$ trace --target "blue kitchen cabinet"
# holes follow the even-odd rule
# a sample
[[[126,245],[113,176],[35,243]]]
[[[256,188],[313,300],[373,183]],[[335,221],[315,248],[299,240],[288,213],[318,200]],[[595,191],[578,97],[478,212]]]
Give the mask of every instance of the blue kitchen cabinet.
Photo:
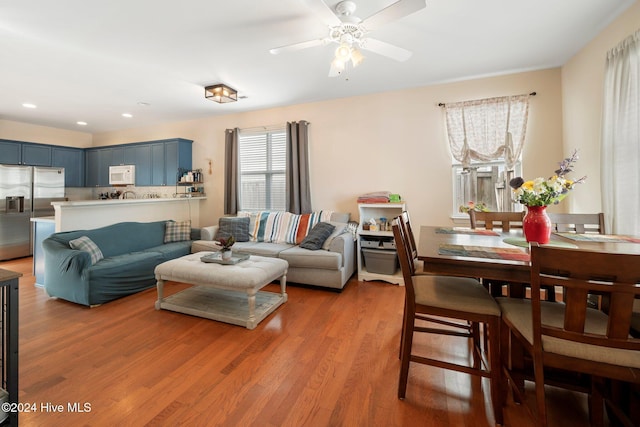
[[[136,166],[135,186],[151,186],[151,146],[148,144],[141,143],[143,144],[131,144],[124,147],[124,164]]]
[[[166,179],[165,166],[165,144],[161,142],[159,143],[154,143],[150,144],[151,160],[151,186],[158,186],[167,185]]]
[[[5,140],[0,140],[0,164],[13,164],[17,165],[21,164],[22,158],[22,145],[20,142]]]
[[[54,146],[52,149],[52,160],[51,165],[55,167],[63,167],[65,170],[65,187],[85,187],[85,150],[83,149],[66,147],[60,147]]]
[[[169,140],[165,142],[165,169],[167,185],[175,185],[179,179],[179,172],[182,170],[192,170],[192,141],[183,139],[176,139],[174,140]]]
[[[85,162],[86,167],[85,180],[85,185],[88,187],[95,187],[100,185],[100,159],[99,157],[100,153],[98,149],[87,149],[85,152]]]
[[[26,165],[39,166],[44,166],[49,167],[52,163],[52,146],[42,144],[22,143],[22,164]]]
[[[127,164],[136,165],[136,186],[156,186],[175,185],[179,169],[188,170],[192,169],[192,141],[180,138],[127,144],[97,148],[85,149],[86,155],[85,159],[86,165],[86,186],[90,187],[97,186],[108,186],[108,172],[109,166]]]
[[[124,165],[129,163],[125,163],[125,157],[124,155],[125,151],[125,147],[121,146],[114,146],[116,147],[105,148],[108,152],[107,156],[109,156],[109,166]]]
[[[48,145],[22,142],[18,141],[4,140],[0,140],[0,164],[7,164],[28,165],[37,166],[51,166],[52,154],[52,147]]]

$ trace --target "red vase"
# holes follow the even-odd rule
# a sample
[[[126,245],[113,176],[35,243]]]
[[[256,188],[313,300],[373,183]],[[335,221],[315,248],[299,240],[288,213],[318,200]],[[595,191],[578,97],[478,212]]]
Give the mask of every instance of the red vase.
[[[550,219],[546,212],[546,206],[527,206],[527,212],[523,220],[523,229],[525,236],[527,242],[537,242],[540,244],[545,244],[549,242],[552,228]]]

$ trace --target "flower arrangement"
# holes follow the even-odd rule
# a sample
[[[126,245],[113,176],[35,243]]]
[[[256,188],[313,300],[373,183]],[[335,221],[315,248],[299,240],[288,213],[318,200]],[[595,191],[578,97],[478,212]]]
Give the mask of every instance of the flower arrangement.
[[[221,246],[220,252],[226,252],[231,250],[231,248],[235,242],[235,238],[231,235],[229,237],[225,239],[223,238],[219,239],[217,243]]]
[[[459,212],[465,213],[469,213],[472,210],[480,212],[488,212],[489,210],[485,203],[484,202],[480,202],[476,203],[472,201],[469,201],[467,205],[461,205],[459,208]]]
[[[509,184],[513,189],[515,201],[528,206],[547,206],[551,204],[557,204],[567,196],[569,191],[573,189],[575,185],[586,181],[586,176],[574,181],[566,178],[567,174],[573,171],[573,165],[578,159],[577,150],[574,150],[571,156],[560,162],[559,166],[554,175],[547,179],[539,177],[533,180],[525,181],[520,177],[513,178]]]

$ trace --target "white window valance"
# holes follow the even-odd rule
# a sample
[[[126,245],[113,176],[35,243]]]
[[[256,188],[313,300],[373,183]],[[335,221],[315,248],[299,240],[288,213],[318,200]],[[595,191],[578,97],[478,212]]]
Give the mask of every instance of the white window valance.
[[[532,94],[499,97],[445,104],[446,124],[450,147],[453,157],[465,167],[469,167],[472,161],[481,161],[504,160],[508,169],[512,169],[520,157],[524,142],[528,115],[529,99]]]

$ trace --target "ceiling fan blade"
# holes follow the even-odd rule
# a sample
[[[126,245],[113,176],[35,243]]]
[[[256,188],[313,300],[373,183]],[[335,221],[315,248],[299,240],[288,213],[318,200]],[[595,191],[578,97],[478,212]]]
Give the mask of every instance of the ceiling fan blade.
[[[328,43],[328,39],[318,39],[316,40],[311,40],[303,42],[282,46],[270,49],[270,53],[275,55],[277,54],[296,51],[317,46],[324,45]]]
[[[394,3],[370,16],[362,21],[361,24],[368,31],[372,31],[389,22],[402,18],[418,11],[426,7],[426,0],[399,0]]]
[[[341,20],[339,18],[329,6],[321,0],[300,0],[308,7],[321,19],[323,23],[330,27],[337,26],[341,24]]]
[[[408,60],[412,56],[412,52],[410,51],[385,42],[375,39],[367,38],[362,41],[360,48],[391,58],[401,62]]]

